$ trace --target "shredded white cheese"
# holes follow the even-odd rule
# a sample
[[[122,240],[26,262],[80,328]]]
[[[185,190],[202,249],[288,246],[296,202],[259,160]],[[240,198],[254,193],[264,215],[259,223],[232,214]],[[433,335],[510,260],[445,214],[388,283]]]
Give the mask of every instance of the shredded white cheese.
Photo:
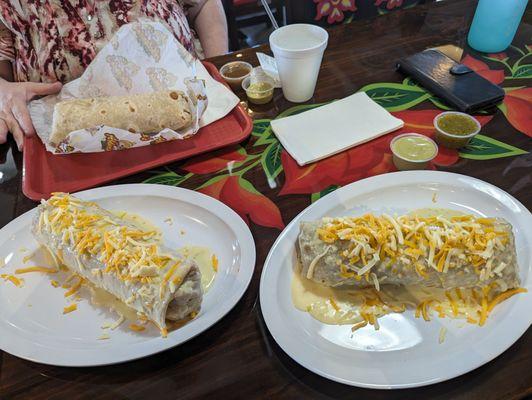
[[[440,329],[439,338],[439,344],[442,344],[444,342],[445,338],[445,337],[447,330],[445,327],[443,327]]]
[[[314,272],[315,267],[319,260],[325,256],[331,247],[332,246],[327,246],[323,252],[315,257],[310,264],[308,269],[307,272],[307,276],[306,274],[307,279],[312,279]]]

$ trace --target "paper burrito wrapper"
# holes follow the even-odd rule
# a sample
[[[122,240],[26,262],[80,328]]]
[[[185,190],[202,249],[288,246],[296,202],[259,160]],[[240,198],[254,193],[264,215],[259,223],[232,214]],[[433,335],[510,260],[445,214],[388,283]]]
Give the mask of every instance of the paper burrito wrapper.
[[[37,132],[49,152],[53,153],[94,152],[119,150],[187,138],[195,134],[200,128],[225,116],[239,103],[238,98],[222,84],[214,80],[199,60],[194,59],[163,24],[147,20],[140,21],[122,26],[111,40],[100,51],[81,77],[66,84],[58,95],[47,96],[31,102],[28,107]],[[89,99],[110,113],[106,118],[95,118],[94,110],[99,108],[85,107],[83,99]],[[179,109],[175,103],[160,106],[168,99],[162,97],[161,92],[177,91],[179,95]],[[136,103],[139,113],[132,117],[124,102]],[[190,123],[182,120],[187,111],[190,115]],[[78,99],[79,103],[62,102]],[[126,100],[116,97],[129,96]],[[135,97],[141,95],[148,97]]]

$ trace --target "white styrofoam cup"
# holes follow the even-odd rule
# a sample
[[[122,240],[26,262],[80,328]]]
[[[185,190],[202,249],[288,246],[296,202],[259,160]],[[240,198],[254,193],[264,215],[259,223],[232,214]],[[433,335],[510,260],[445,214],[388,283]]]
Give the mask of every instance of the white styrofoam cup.
[[[284,26],[274,31],[269,38],[270,45],[276,61],[283,92],[285,98],[290,101],[298,103],[308,101],[313,95],[317,80],[324,51],[327,45],[328,39],[328,34],[326,30],[318,26],[307,24],[293,24]]]

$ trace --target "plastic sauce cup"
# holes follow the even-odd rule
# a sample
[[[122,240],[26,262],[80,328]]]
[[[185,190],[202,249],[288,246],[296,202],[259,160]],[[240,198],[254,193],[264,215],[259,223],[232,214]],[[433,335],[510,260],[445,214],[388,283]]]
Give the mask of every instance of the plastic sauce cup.
[[[233,90],[239,89],[244,79],[249,76],[252,70],[252,65],[246,62],[242,61],[234,61],[224,64],[220,69],[220,73],[225,81],[230,85]]]
[[[438,146],[433,140],[423,135],[415,133],[407,133],[396,136],[391,142],[390,147],[393,154],[393,162],[398,170],[418,170],[425,169],[428,165],[428,163],[436,157],[438,153]]]
[[[274,80],[266,76],[255,77],[249,76],[244,79],[242,83],[242,87],[246,92],[249,101],[255,104],[265,104],[271,101],[273,97],[274,87]]]
[[[307,24],[294,24],[287,25],[275,30],[269,37],[269,43],[275,58],[282,86],[284,97],[289,101],[298,103],[307,101],[313,96],[319,72],[324,51],[328,42],[328,34],[326,30],[318,26]]]
[[[445,112],[439,114],[434,118],[433,123],[436,130],[436,134],[435,138],[438,143],[445,147],[450,148],[460,148],[466,146],[470,142],[472,138],[480,132],[481,126],[477,119],[467,114],[453,111]],[[452,134],[443,130],[438,123],[441,118],[447,115],[459,115],[465,118],[472,120],[476,125],[477,129],[471,133],[466,135],[460,135]]]

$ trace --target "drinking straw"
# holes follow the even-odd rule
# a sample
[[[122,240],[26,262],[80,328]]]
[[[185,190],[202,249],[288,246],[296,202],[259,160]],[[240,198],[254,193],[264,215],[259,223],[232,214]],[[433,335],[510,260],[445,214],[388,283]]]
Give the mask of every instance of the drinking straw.
[[[267,2],[267,0],[261,0],[261,2],[268,16],[271,21],[272,25],[275,28],[273,29],[278,29],[279,27],[277,23],[276,19],[275,19],[270,7]]]

